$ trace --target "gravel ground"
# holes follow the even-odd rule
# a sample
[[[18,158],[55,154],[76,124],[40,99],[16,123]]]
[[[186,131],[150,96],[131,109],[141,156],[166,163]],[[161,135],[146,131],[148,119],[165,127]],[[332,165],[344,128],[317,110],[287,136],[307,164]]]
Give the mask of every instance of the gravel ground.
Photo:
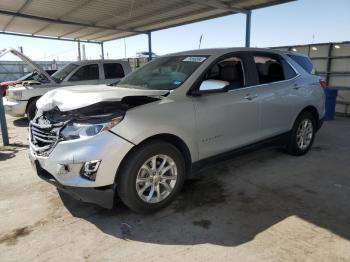
[[[141,215],[133,213],[119,202],[113,210],[106,210],[91,204],[81,203],[58,191],[54,187],[38,178],[27,160],[27,120],[8,117],[11,146],[0,149],[0,261],[168,261],[287,261],[350,261],[350,119],[338,117],[335,121],[327,122],[321,130],[310,153],[302,157],[293,157],[285,154],[279,149],[264,149],[222,162],[201,172],[196,179],[187,182],[182,193],[174,203],[164,210],[152,215]]]

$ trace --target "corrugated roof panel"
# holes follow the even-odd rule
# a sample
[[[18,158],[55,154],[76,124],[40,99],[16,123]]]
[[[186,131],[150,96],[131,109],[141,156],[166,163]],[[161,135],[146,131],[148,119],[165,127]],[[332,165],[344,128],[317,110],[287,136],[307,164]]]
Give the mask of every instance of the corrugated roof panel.
[[[118,33],[118,31],[112,30],[105,30],[101,31],[100,29],[100,31],[93,34],[91,34],[85,37],[88,40],[92,40],[104,37],[110,35]]]
[[[68,33],[76,30],[82,27],[71,25],[66,25],[62,27],[62,26],[63,25],[55,23],[57,24],[51,24],[47,25],[39,31],[37,31],[37,34],[40,35],[56,37],[59,36],[63,36]]]
[[[193,13],[189,16],[185,16],[170,20],[165,19],[163,20],[159,20],[144,27],[140,27],[137,29],[147,31],[151,29],[152,28],[158,29],[159,28],[165,28],[171,26],[175,24],[181,24],[203,18],[204,17],[209,17],[218,15],[222,14],[222,11],[214,10],[210,10],[205,12],[199,13]]]
[[[194,15],[198,17],[199,16],[205,16],[205,12],[213,11],[217,13],[221,13],[223,11],[219,10],[214,10],[210,8],[206,7],[200,7],[199,10],[196,6],[195,8],[181,7],[182,8],[174,9],[166,13],[167,14],[159,13],[152,15],[147,15],[143,17],[141,18],[143,19],[134,19],[133,21],[129,21],[128,24],[129,27],[139,30],[143,30],[143,28],[148,27],[152,24],[159,22],[167,21],[173,24],[176,19],[186,17],[190,21]]]
[[[97,23],[102,20],[112,17],[113,18],[117,18],[120,16],[127,16],[130,8],[130,4],[129,1],[103,1],[92,1],[85,5],[80,7],[80,8],[66,17],[67,19],[72,20],[77,19],[83,21],[91,21]]]
[[[7,28],[7,31],[14,32],[24,33],[28,34],[32,34],[47,24],[47,22],[40,21],[38,20],[34,20],[26,18],[16,17]]]
[[[1,0],[0,3],[0,9],[4,10],[17,12],[21,7],[25,4],[26,0],[20,0],[16,1],[10,0]]]
[[[9,23],[12,18],[11,16],[0,15],[0,30],[4,30],[4,27]]]
[[[24,11],[24,13],[39,16],[54,18],[60,18],[70,11],[80,6],[82,2],[81,0],[61,0],[57,1],[49,0],[41,0],[37,1],[32,1]]]

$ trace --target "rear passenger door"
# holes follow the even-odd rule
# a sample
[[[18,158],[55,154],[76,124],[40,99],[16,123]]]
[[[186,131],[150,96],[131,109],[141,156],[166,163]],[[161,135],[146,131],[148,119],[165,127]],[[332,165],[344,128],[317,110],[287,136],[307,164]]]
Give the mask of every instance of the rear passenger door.
[[[288,62],[281,55],[262,52],[256,52],[252,54],[255,65],[257,77],[257,87],[259,88],[260,116],[261,123],[260,127],[261,133],[261,139],[268,138],[285,132],[290,130],[300,98],[297,91],[298,87],[298,74]]]
[[[115,83],[116,82],[125,76],[125,73],[123,67],[120,63],[103,63],[103,71],[104,79],[105,79],[104,83],[109,84]]]
[[[84,65],[79,68],[71,75],[66,83],[66,84],[77,85],[90,85],[99,84],[100,80],[100,71],[98,63],[96,63],[92,64]]]

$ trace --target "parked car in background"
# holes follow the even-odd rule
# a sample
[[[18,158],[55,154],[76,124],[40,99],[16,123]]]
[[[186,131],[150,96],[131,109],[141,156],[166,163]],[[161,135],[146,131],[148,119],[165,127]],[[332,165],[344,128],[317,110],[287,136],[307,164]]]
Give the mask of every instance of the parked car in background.
[[[4,96],[6,95],[6,91],[9,86],[14,86],[20,84],[24,84],[22,85],[29,84],[31,85],[45,83],[49,82],[44,75],[39,74],[38,72],[34,70],[34,71],[27,74],[16,80],[10,81],[5,81],[0,83],[0,88],[3,95]],[[46,70],[44,71],[50,75],[51,75],[57,71],[58,70]]]
[[[308,72],[287,52],[264,49],[233,48],[200,50],[177,53],[159,58],[134,71],[114,86],[90,86],[68,87],[51,91],[37,101],[38,113],[30,123],[30,158],[39,176],[80,199],[107,207],[112,207],[115,194],[131,209],[138,212],[148,212],[155,211],[168,205],[180,192],[184,182],[201,165],[221,156],[253,148],[268,142],[278,142],[292,155],[302,155],[308,152],[313,143],[317,130],[321,127],[325,111],[324,94],[319,77]]]
[[[50,76],[50,75],[34,62],[24,55],[16,50],[12,49],[9,51],[20,58],[48,80],[46,83],[31,85],[21,85],[8,89],[6,98],[4,98],[5,112],[13,116],[23,116],[26,114],[29,119],[33,119],[36,111],[36,101],[48,91],[61,87],[71,85],[97,85],[94,87],[98,90],[100,84],[110,84],[119,80],[129,73],[131,69],[127,61],[119,60],[89,60],[73,62],[68,64]]]

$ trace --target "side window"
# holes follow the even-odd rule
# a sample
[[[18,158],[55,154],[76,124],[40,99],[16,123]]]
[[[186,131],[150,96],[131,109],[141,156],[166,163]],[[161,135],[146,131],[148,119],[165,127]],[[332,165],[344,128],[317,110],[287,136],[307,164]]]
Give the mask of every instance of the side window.
[[[284,74],[283,71],[283,67],[280,62],[276,59],[268,56],[254,56],[254,62],[255,62],[260,84],[262,84],[280,81],[285,80]]]
[[[89,65],[86,65],[82,67],[76,72],[73,74],[69,81],[75,81],[94,80],[98,80],[99,78],[99,69],[97,64],[93,64]]]
[[[230,57],[220,61],[210,68],[206,75],[205,75],[203,80],[217,80],[227,82],[228,88],[229,89],[235,89],[240,88],[244,86],[244,76],[243,65],[242,60],[238,57]]]
[[[314,68],[314,67],[310,59],[307,57],[295,55],[287,55],[300,65],[303,69],[309,73],[312,73]]]
[[[121,78],[125,76],[123,68],[121,64],[117,63],[105,63],[107,64],[103,64],[105,79]]]

